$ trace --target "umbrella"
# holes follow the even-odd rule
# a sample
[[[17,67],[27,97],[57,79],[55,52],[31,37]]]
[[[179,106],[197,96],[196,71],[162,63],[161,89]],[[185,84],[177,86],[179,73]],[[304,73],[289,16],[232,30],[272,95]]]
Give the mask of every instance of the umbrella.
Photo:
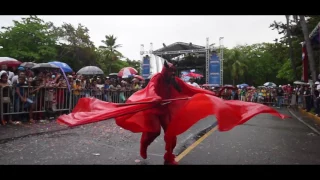
[[[244,83],[239,85],[243,87],[248,87],[249,85]]]
[[[204,84],[201,86],[208,87],[220,87],[220,85],[212,84]]]
[[[192,72],[191,72],[186,75],[193,78],[198,78],[203,77],[203,75]]]
[[[256,88],[253,86],[251,86],[246,88],[249,90],[254,89]]]
[[[144,78],[142,76],[138,75],[134,75],[134,78],[136,78],[140,80],[144,80]]]
[[[77,73],[77,74],[86,75],[103,75],[104,73],[99,67],[93,66],[88,66],[81,68]]]
[[[240,89],[250,86],[248,84],[240,84],[236,86],[236,87]]]
[[[13,58],[9,57],[0,57],[0,66],[3,65],[7,65],[5,66],[12,67],[18,66],[22,63],[21,62]]]
[[[136,69],[135,69],[131,67],[127,67],[123,68],[119,71],[118,76],[120,77],[127,76],[131,76],[139,73],[138,72]]]
[[[118,76],[118,73],[110,73],[109,76]]]
[[[263,84],[264,86],[269,87],[274,87],[278,86],[274,83],[270,82],[267,82]]]
[[[229,87],[236,88],[232,85],[227,84],[222,87]]]
[[[49,62],[49,64],[53,64],[61,68],[65,73],[69,73],[73,72],[72,68],[67,64],[63,62],[55,61],[51,61],[53,62]]]
[[[37,63],[29,62],[23,62],[23,63],[19,65],[22,67],[27,68],[31,68],[35,66],[36,64]]]
[[[53,64],[45,63],[40,63],[38,64],[37,64],[31,68],[33,70],[38,69],[36,70],[41,69],[61,69],[59,67]]]
[[[292,84],[302,85],[306,85],[307,83],[300,81],[296,81]]]

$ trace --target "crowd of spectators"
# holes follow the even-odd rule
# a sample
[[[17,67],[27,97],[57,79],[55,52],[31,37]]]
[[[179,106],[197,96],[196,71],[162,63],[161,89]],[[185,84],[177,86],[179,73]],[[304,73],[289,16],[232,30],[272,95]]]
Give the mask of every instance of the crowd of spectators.
[[[76,75],[75,73],[67,74],[66,78],[59,71],[47,70],[35,73],[29,69],[24,67],[14,68],[8,68],[2,65],[0,73],[0,104],[2,104],[0,111],[3,115],[0,122],[3,126],[8,123],[13,124],[21,124],[21,122],[26,121],[30,123],[34,123],[39,120],[48,120],[55,117],[60,114],[67,112],[73,108],[81,97],[95,97],[105,101],[118,103],[125,102],[128,97],[135,91],[139,90],[145,86],[145,81],[137,78],[132,78],[122,79],[117,77],[87,76]]]

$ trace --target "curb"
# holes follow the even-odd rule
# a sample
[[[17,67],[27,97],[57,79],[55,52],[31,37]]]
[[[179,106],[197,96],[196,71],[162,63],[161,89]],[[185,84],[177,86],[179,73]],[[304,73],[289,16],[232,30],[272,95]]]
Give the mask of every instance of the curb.
[[[311,113],[307,112],[305,111],[307,110],[303,110],[303,109],[299,107],[300,108],[298,108],[300,113],[308,117],[309,118],[310,118],[316,123],[319,125],[320,125],[320,117],[318,117]]]
[[[287,108],[288,112],[294,117],[296,118],[294,119],[296,119],[306,126],[314,132],[320,136],[320,132],[315,128],[310,125],[302,119],[296,115],[295,114],[290,108]]]

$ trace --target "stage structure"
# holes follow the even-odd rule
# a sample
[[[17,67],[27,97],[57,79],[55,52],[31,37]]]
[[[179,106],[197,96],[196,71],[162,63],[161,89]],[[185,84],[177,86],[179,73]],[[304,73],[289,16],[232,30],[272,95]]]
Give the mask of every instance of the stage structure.
[[[150,42],[150,51],[144,51],[144,45],[141,45],[140,53],[142,61],[141,65],[142,71],[142,76],[145,77],[149,74],[150,75],[152,74],[148,68],[150,65],[146,59],[150,59],[150,55],[154,55],[156,63],[157,72],[159,72],[159,62],[161,58],[177,61],[182,57],[189,54],[197,54],[197,56],[205,56],[205,80],[206,84],[223,85],[223,50],[222,41],[223,37],[220,37],[219,40],[220,48],[220,52],[218,56],[217,49],[210,45],[209,44],[209,38],[206,38],[206,47],[197,45],[190,43],[177,42],[167,46],[163,44],[164,47],[157,50],[153,51],[153,46]],[[160,62],[163,63],[163,61]]]
[[[151,69],[151,65],[150,61],[151,63],[152,46],[153,46],[151,42],[150,45],[150,50],[148,51],[144,51],[144,46],[142,43],[140,49],[140,53],[142,61],[141,65],[140,69],[141,67],[141,73],[142,77],[146,79],[152,74]]]

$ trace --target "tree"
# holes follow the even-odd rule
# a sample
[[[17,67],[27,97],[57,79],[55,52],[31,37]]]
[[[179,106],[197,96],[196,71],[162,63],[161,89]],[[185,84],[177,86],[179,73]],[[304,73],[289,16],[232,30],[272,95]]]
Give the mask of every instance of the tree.
[[[1,51],[1,56],[8,56],[16,58],[22,61],[26,61],[45,62],[56,57],[57,52],[56,45],[57,37],[58,39],[56,28],[51,22],[46,22],[36,16],[31,16],[27,18],[24,18],[20,21],[14,21],[14,26],[4,27],[1,28],[5,31],[0,32],[0,43],[3,48]]]
[[[226,60],[231,68],[230,74],[231,72],[232,82],[234,86],[235,84],[235,83],[238,79],[239,81],[240,76],[243,76],[248,67],[247,66],[244,61],[243,54],[241,54],[241,52],[239,48],[237,48],[233,50],[233,51],[230,55]]]
[[[293,73],[293,77],[294,75],[295,79],[298,79],[296,71],[296,67],[294,62],[294,58],[293,49],[291,36],[290,19],[290,15],[285,15],[286,17],[286,32],[289,48],[289,55],[291,66]]]
[[[62,61],[72,66],[76,70],[77,70],[85,66],[92,65],[97,65],[96,58],[97,56],[96,49],[93,43],[90,39],[89,33],[89,29],[81,24],[76,27],[68,23],[64,23],[58,30],[59,34],[59,38],[58,53],[57,60]]]
[[[109,73],[111,73],[111,68],[114,64],[115,62],[120,60],[123,56],[117,49],[121,47],[121,44],[116,44],[116,42],[117,38],[112,35],[106,35],[105,38],[105,40],[100,41],[105,44],[103,45],[105,46],[99,46],[100,51],[101,55],[100,58],[103,58],[103,62],[109,64]]]
[[[307,24],[303,15],[300,15],[300,24],[303,32],[304,38],[306,45],[307,52],[308,56],[308,60],[311,73],[313,82],[315,82],[317,79],[316,71],[315,67],[315,63],[314,59],[312,46],[311,43],[309,36],[309,34]]]
[[[280,22],[273,22],[270,26],[273,30],[277,30],[279,34],[283,34],[284,35],[280,39],[276,39],[276,44],[289,45],[292,56],[290,54],[289,57],[293,59],[292,60],[296,69],[296,72],[292,72],[296,75],[295,80],[300,79],[299,77],[301,77],[302,73],[301,68],[302,70],[302,64],[301,57],[302,53],[301,42],[305,41],[305,36],[303,35],[308,35],[309,37],[308,33],[304,33],[301,24],[298,20],[298,16],[292,16],[293,20],[289,19],[289,26]],[[315,15],[317,16],[305,16],[309,18],[305,21],[307,29],[313,28],[318,24],[320,20],[320,15]],[[287,67],[284,67],[279,71],[279,77],[288,78],[287,80],[290,82],[289,74],[292,74],[288,69]],[[320,71],[320,60],[319,56],[313,56],[314,60],[314,65],[313,67],[318,65]],[[312,49],[318,53],[319,53],[319,47],[318,47],[313,44],[310,45],[314,48]],[[290,36],[286,33],[289,29],[292,31],[289,31],[291,36]],[[291,41],[292,45],[291,46],[288,38],[291,37]],[[286,64],[283,64],[283,66],[286,66]],[[293,70],[292,66],[291,64],[291,67]],[[282,75],[286,74],[286,76]],[[314,58],[317,57],[317,59]]]

